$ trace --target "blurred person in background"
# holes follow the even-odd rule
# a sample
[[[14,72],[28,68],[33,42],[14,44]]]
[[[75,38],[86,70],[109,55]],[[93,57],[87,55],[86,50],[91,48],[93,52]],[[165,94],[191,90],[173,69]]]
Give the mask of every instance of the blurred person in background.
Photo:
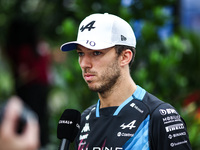
[[[6,44],[5,53],[10,63],[14,78],[15,86],[15,94],[21,98],[32,110],[36,112],[39,117],[40,130],[41,134],[41,146],[44,147],[49,141],[48,115],[47,108],[47,101],[49,90],[49,85],[48,74],[50,62],[50,58],[48,44],[44,41],[39,39],[38,29],[36,24],[34,24],[26,18],[17,17],[12,21],[10,26]]]

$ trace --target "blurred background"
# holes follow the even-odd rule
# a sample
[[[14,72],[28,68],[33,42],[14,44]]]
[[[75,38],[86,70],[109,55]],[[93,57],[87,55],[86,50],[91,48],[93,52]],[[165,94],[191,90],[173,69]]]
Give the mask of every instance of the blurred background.
[[[56,136],[58,120],[65,109],[70,108],[76,109],[82,112],[84,109],[97,102],[98,98],[96,93],[90,91],[82,78],[81,70],[78,64],[78,55],[74,52],[63,53],[59,49],[63,43],[76,39],[79,22],[92,13],[102,13],[106,12],[117,15],[129,22],[133,28],[137,39],[136,58],[132,68],[131,74],[135,82],[162,100],[168,102],[174,106],[185,120],[187,124],[189,135],[193,150],[200,150],[200,48],[200,3],[196,0],[167,0],[163,1],[157,0],[101,0],[103,1],[94,0],[0,0],[0,103],[4,102],[12,95],[18,95],[35,111],[39,114],[41,129],[41,133],[42,149],[53,150],[57,149],[60,141]]]

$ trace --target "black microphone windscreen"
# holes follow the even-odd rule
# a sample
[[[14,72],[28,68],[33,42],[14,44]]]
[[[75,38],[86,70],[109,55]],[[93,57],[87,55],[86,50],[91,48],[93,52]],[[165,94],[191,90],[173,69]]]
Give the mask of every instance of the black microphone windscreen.
[[[61,116],[59,122],[58,121],[57,132],[57,137],[60,139],[66,139],[70,141],[71,142],[73,142],[78,133],[78,132],[80,128],[81,113],[79,111],[72,109],[66,109]]]

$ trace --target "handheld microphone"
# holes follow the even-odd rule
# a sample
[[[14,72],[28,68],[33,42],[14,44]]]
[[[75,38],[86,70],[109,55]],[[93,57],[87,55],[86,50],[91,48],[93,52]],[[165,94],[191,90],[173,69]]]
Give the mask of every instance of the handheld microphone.
[[[59,150],[67,150],[69,149],[69,145],[72,141],[73,142],[77,135],[80,128],[81,113],[79,111],[72,109],[66,109],[61,116],[59,122],[58,121],[57,132],[57,138],[60,139],[61,139],[61,143],[59,147]]]

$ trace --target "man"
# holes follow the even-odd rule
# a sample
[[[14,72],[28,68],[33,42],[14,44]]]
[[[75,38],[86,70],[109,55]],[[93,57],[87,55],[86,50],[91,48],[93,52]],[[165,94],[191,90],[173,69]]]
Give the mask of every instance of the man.
[[[5,109],[4,115],[0,117],[3,117],[1,121],[0,128],[0,149],[3,150],[38,150],[39,148],[40,143],[39,140],[39,126],[38,121],[34,118],[30,112],[26,112],[26,115],[28,115],[27,122],[24,128],[23,132],[18,133],[16,130],[17,126],[18,126],[18,122],[20,114],[22,113],[23,107],[22,100],[15,96],[13,97],[11,97],[6,106]]]
[[[76,49],[79,56],[79,63],[82,70],[83,77],[91,90],[98,92],[99,100],[96,105],[91,106],[82,113],[81,125],[80,132],[77,138],[77,150],[98,150],[102,149],[117,150],[122,149],[145,150],[149,149],[156,150],[167,150],[171,149],[182,150],[191,149],[186,126],[183,120],[174,108],[170,105],[160,100],[149,93],[139,86],[136,85],[130,75],[130,66],[134,59],[135,53],[136,41],[134,33],[130,25],[119,17],[105,13],[106,14],[94,14],[87,17],[80,23],[78,34],[77,41],[70,42],[66,43],[61,46],[61,51],[68,51]]]

